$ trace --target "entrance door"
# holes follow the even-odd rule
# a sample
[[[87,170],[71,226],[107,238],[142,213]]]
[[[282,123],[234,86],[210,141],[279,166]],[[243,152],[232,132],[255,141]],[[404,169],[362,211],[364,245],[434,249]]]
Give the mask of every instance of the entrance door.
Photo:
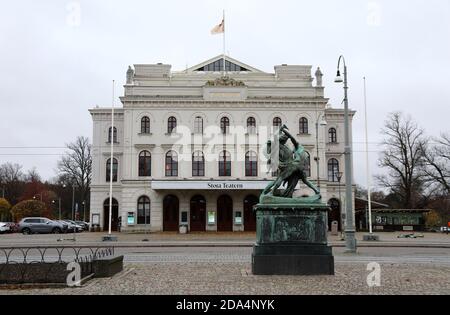
[[[341,230],[341,206],[339,200],[335,199],[331,199],[328,203],[328,204],[331,209],[328,216],[328,227],[331,232],[332,223],[333,221],[337,221],[338,223],[338,229]]]
[[[232,198],[227,195],[226,195],[219,197],[217,201],[217,209],[218,215],[217,213],[218,220],[217,225],[218,231],[233,231],[233,202]]]
[[[202,196],[196,196],[191,199],[190,206],[190,231],[197,232],[202,231],[206,231],[206,201],[204,197]]]
[[[118,231],[119,217],[119,205],[116,199],[112,198],[112,206],[111,227],[111,231]],[[104,231],[109,231],[109,209],[110,199],[106,199],[104,202],[104,213],[103,218],[104,216],[104,221],[103,228],[104,226]]]
[[[257,197],[253,195],[249,195],[251,196],[247,196],[244,200],[244,231],[256,231],[256,214],[253,210],[253,208],[259,201],[258,197]]]
[[[169,195],[164,198],[163,205],[163,231],[178,231],[179,229],[179,200],[176,196],[170,195]]]

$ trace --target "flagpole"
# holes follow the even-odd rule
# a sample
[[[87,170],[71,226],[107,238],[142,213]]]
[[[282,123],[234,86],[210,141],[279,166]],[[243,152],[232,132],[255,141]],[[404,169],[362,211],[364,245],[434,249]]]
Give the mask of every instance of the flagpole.
[[[368,142],[368,125],[367,104],[367,96],[366,81],[366,77],[363,78],[364,82],[364,96],[365,118],[365,136],[366,156],[366,168],[368,199],[368,210],[369,232],[371,236],[373,234],[372,223],[372,215],[371,194],[371,189],[370,168],[369,163]]]
[[[225,10],[223,10],[223,27],[224,31],[223,32],[223,75],[226,76],[226,63],[225,59],[226,45],[226,38],[225,31],[226,33],[225,16]]]

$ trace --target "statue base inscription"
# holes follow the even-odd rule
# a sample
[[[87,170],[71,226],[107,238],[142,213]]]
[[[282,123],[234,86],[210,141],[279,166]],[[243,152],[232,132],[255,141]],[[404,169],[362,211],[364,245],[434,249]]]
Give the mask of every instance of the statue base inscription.
[[[328,221],[327,216],[329,207],[324,204],[299,205],[261,204],[256,206],[255,210],[257,214],[257,242],[253,249],[252,260],[252,271],[254,275],[334,275],[334,258],[332,252],[332,248],[328,246],[327,239]]]

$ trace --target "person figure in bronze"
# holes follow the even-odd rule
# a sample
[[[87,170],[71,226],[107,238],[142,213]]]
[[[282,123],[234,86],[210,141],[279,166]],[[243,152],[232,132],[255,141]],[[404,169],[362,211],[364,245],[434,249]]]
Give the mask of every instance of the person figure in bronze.
[[[278,140],[278,146],[275,139],[275,144],[269,140],[266,147],[266,156],[270,165],[276,165],[278,159],[278,176],[276,180],[268,185],[261,195],[261,203],[282,203],[289,202],[308,203],[320,201],[321,197],[319,189],[307,179],[305,172],[305,167],[308,157],[303,146],[299,144],[297,140],[290,134],[286,125],[283,125],[280,129],[277,136]],[[300,180],[315,192],[315,196],[310,197],[294,198],[293,196],[296,187]],[[295,149],[293,151],[287,144],[290,139]],[[279,191],[280,187],[287,184],[285,191]]]

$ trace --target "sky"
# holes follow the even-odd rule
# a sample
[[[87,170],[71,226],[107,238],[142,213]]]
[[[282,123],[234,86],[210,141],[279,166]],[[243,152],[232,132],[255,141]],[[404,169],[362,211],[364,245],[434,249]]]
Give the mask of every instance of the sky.
[[[223,8],[226,13],[227,55],[264,71],[273,72],[273,65],[294,64],[320,66],[324,74],[325,93],[333,107],[341,107],[343,87],[333,82],[339,55],[344,54],[348,68],[350,108],[357,111],[354,123],[354,176],[357,184],[366,185],[364,142],[364,108],[363,77],[367,78],[367,86],[370,168],[372,174],[384,173],[377,165],[382,137],[380,131],[388,114],[394,111],[401,111],[411,116],[432,137],[449,130],[448,118],[450,113],[450,0],[348,0],[344,1],[326,0],[305,1],[293,0],[168,0],[160,1],[138,0],[15,0],[1,3],[0,15],[0,164],[9,161],[23,165],[25,171],[35,167],[45,180],[55,176],[56,163],[64,151],[64,146],[80,135],[92,137],[92,121],[87,109],[97,106],[110,106],[112,79],[117,81],[118,94],[122,95],[127,65],[160,62],[171,64],[173,70],[182,70],[222,53],[222,37],[210,35],[210,29],[221,21]]]

